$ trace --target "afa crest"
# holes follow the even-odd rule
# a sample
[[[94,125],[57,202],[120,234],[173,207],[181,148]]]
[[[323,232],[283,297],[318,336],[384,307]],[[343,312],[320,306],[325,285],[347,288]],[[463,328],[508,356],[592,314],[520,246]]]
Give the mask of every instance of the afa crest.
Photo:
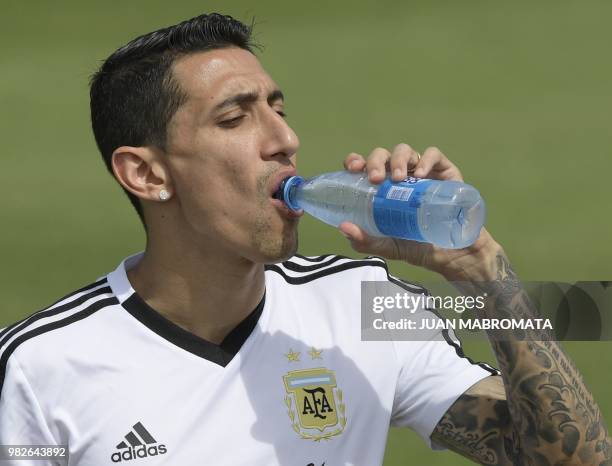
[[[343,393],[336,385],[335,372],[323,368],[290,371],[283,378],[286,391],[285,402],[293,430],[302,438],[317,441],[330,439],[340,434],[344,431],[347,422],[345,405],[343,399]]]

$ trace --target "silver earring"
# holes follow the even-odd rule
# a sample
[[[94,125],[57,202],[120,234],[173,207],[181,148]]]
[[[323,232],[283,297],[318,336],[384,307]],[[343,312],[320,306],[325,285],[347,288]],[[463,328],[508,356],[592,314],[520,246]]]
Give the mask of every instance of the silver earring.
[[[169,192],[164,189],[162,189],[159,193],[159,198],[161,201],[165,201],[169,199],[171,196]]]

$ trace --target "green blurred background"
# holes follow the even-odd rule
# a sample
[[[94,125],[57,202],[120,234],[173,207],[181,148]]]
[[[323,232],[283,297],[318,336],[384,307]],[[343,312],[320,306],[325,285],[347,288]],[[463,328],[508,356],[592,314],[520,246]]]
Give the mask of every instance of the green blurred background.
[[[256,39],[266,46],[260,59],[285,92],[290,123],[301,137],[300,168],[304,176],[341,168],[342,158],[350,151],[366,153],[375,147],[407,142],[421,151],[429,145],[439,146],[463,171],[467,181],[479,188],[488,204],[488,228],[508,253],[521,277],[531,280],[611,280],[612,222],[610,211],[612,158],[610,122],[612,65],[610,59],[612,4],[603,0],[486,2],[482,1],[337,1],[333,2],[211,1],[26,1],[2,0],[0,12],[0,141],[1,282],[3,303],[0,327],[42,307],[62,295],[113,269],[123,257],[143,248],[143,234],[136,216],[119,188],[106,173],[90,133],[87,79],[104,57],[136,35],[209,11],[225,12],[245,21],[256,18]],[[608,343],[574,343],[565,345],[597,397],[608,420],[612,419],[612,345]],[[451,453],[431,453],[413,432],[392,430],[385,465],[461,465],[470,463]],[[334,229],[305,217],[301,225],[301,252],[354,254]],[[415,282],[436,279],[426,271],[395,263],[391,271]],[[476,359],[494,361],[487,345],[470,341],[467,350]]]

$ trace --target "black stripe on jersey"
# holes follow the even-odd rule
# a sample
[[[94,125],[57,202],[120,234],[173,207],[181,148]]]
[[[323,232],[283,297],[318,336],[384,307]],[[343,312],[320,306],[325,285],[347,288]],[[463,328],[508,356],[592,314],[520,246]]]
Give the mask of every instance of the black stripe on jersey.
[[[19,336],[9,344],[1,354],[0,361],[0,395],[1,395],[9,359],[13,352],[23,343],[32,338],[57,329],[62,328],[86,318],[98,311],[109,306],[119,304],[118,300],[114,295],[112,297],[101,299],[93,303],[83,310],[62,319],[41,326]]]
[[[466,355],[465,354],[461,345],[461,342],[455,334],[455,336],[459,342],[453,340],[450,335],[448,329],[443,329],[441,333],[445,341],[454,348],[456,353],[460,358],[464,358],[473,365],[477,365],[494,375],[500,375],[500,371],[483,362],[476,362]],[[400,287],[411,292],[415,292],[410,288],[414,286],[396,278],[388,275],[390,281]],[[436,310],[427,308],[428,311],[440,318],[442,318]],[[429,296],[430,294],[425,288],[419,287],[423,291],[421,293]]]
[[[413,293],[424,294],[429,294],[428,290],[420,285],[401,279],[395,277],[391,275],[389,271],[388,266],[384,258],[377,256],[367,256],[366,259],[372,260],[376,260],[382,262],[387,275],[388,280],[397,284],[408,291]]]
[[[94,297],[105,294],[112,293],[111,289],[108,285],[83,295],[76,299],[57,307],[40,311],[19,322],[12,327],[12,329],[4,329],[8,331],[3,337],[0,333],[0,349],[16,334],[42,318],[54,316],[69,311],[82,304],[88,300]],[[97,281],[97,285],[102,285],[106,280]],[[71,296],[81,291],[81,290],[70,295]],[[86,288],[87,289],[91,289],[91,286]]]
[[[278,265],[266,265],[264,269],[276,272],[284,278],[287,283],[294,285],[298,285],[307,283],[323,277],[347,270],[360,267],[369,266],[380,267],[386,270],[386,265],[378,260],[356,260],[345,263],[335,266],[323,269],[313,273],[297,277],[288,276]]]
[[[108,278],[104,277],[94,282],[79,289],[70,293],[67,295],[57,300],[52,304],[48,307],[48,308],[53,306],[79,293],[87,291],[97,287],[107,282],[107,279]]]
[[[325,269],[315,274],[308,273],[303,276],[297,277],[287,275],[281,268],[276,265],[270,265],[266,266],[266,270],[271,270],[276,272],[283,276],[288,283],[293,284],[303,284],[326,275],[361,266],[377,266],[383,268],[386,272],[388,278],[391,282],[397,280],[389,274],[388,266],[384,260],[377,256],[369,256],[361,260],[355,260],[345,256],[333,255],[318,256],[324,258],[333,257],[326,262],[310,266],[304,266],[288,261],[282,263],[282,266],[289,270],[297,272],[312,272],[323,268],[342,259],[348,259],[352,262],[349,262]],[[411,292],[420,294],[427,293],[426,289],[419,285],[411,283],[405,281],[401,281],[402,287]],[[300,258],[303,256],[295,255]]]
[[[479,366],[493,375],[500,375],[500,371],[483,362],[476,362],[466,355],[465,354],[462,347],[460,342],[458,343],[452,340],[452,339],[449,335],[448,329],[443,329],[442,333],[447,343],[455,348],[456,353],[460,358],[464,358],[468,360],[471,364]]]
[[[289,261],[283,262],[282,266],[292,271],[299,272],[309,272],[317,270],[332,264],[342,259],[350,259],[343,256],[332,256],[331,259],[324,262],[315,263],[311,265],[302,265]]]
[[[307,257],[299,254],[295,254],[295,257],[297,257],[306,261],[313,262],[320,262],[327,258],[332,256],[332,254],[329,254],[312,257]]]
[[[41,312],[54,306],[58,303],[78,294],[79,293],[92,289],[103,284],[106,280],[106,277],[95,282],[70,293],[56,301],[54,303],[40,311],[37,311],[27,317],[12,324],[1,331],[0,332],[0,338],[9,331],[13,328],[22,323],[26,321],[39,312]],[[3,345],[0,343],[0,347]]]
[[[404,281],[404,280],[391,276],[387,269],[387,277],[389,281],[408,291],[413,293],[429,295],[429,293],[427,289],[419,285]]]

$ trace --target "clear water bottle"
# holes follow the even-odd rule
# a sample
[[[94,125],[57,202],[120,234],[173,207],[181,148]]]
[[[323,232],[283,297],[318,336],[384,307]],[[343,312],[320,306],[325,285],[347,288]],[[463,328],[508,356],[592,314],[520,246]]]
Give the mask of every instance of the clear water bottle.
[[[328,224],[336,226],[346,221],[354,223],[373,236],[385,236],[431,243],[442,248],[457,249],[467,247],[475,242],[485,221],[486,209],[479,192],[471,186],[457,181],[442,181],[409,177],[400,182],[392,182],[389,177],[383,183],[376,185],[369,183],[366,173],[352,173],[345,170],[316,176],[306,180],[299,176],[292,176],[282,182],[275,197],[284,201],[290,209],[296,211],[300,209]]]

